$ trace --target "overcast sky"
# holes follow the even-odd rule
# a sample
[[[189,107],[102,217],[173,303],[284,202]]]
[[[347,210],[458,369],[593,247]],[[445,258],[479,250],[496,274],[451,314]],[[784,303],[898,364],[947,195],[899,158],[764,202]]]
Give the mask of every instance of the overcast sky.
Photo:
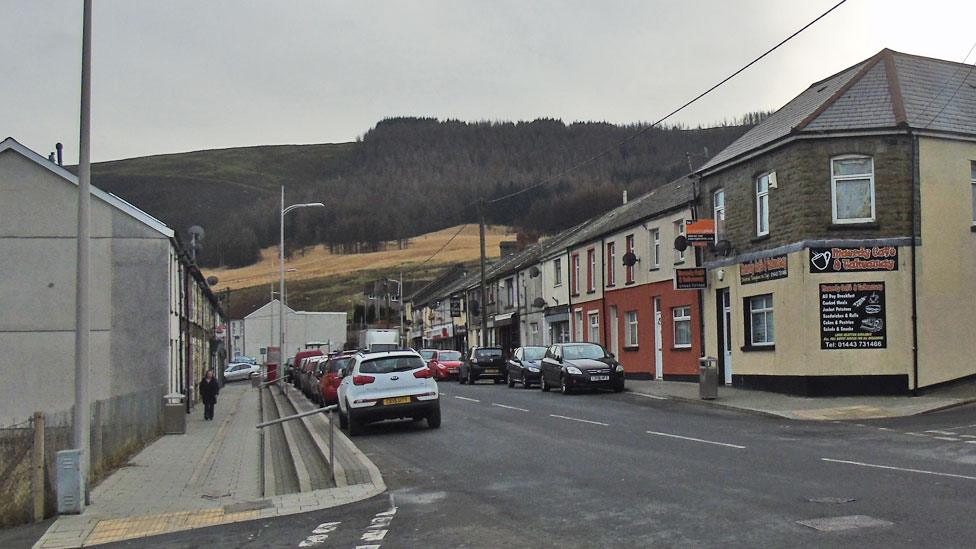
[[[94,0],[92,154],[95,161],[172,152],[263,144],[343,142],[355,139],[384,117],[409,115],[470,120],[526,120],[541,117],[626,123],[654,120],[713,84],[833,5],[837,0],[786,0],[398,1]],[[673,120],[691,124],[708,124],[749,111],[777,108],[810,84],[887,48],[961,62],[976,40],[976,0],[849,0],[844,6],[733,81]],[[77,161],[82,0],[0,0],[3,54],[0,58],[0,137],[11,136],[45,155],[57,141],[65,142],[66,162]]]

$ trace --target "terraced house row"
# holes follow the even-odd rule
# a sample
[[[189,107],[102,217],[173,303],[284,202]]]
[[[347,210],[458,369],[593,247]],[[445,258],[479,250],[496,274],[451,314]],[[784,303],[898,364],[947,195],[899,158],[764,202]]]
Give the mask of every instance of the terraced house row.
[[[572,340],[602,343],[619,358],[629,376],[695,380],[700,356],[715,356],[725,384],[803,394],[860,394],[905,393],[976,375],[976,279],[976,95],[976,78],[972,66],[885,50],[854,66],[815,83],[695,171],[571,229],[503,257],[486,269],[488,303],[479,304],[480,273],[454,269],[414,294],[407,306],[413,322],[409,336],[415,345],[464,349],[479,342],[484,329],[490,342],[508,349]]]

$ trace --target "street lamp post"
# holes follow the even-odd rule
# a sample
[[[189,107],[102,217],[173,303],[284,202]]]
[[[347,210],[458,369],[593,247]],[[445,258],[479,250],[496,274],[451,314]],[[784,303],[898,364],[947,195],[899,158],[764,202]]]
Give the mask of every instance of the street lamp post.
[[[295,204],[285,207],[284,185],[281,190],[280,229],[279,260],[279,337],[279,368],[281,368],[286,358],[286,342],[285,338],[286,332],[286,323],[284,319],[284,295],[285,278],[284,255],[284,217],[286,213],[295,209],[310,207],[324,207],[325,205],[320,202]]]

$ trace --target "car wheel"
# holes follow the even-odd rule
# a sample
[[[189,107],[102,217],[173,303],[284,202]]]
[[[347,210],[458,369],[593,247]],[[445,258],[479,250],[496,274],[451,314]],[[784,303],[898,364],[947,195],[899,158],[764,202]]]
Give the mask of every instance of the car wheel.
[[[568,395],[570,392],[565,376],[561,376],[560,381],[560,390],[561,394],[566,395]]]
[[[361,421],[356,418],[350,409],[347,421],[348,423],[348,430],[349,436],[359,436],[362,432],[362,426]]]
[[[473,384],[472,385],[476,383],[476,379],[471,371],[469,371],[467,380],[469,384]]]
[[[441,425],[441,415],[439,405],[427,415],[427,424],[430,429],[438,429]]]
[[[507,384],[509,388],[514,388],[515,384],[515,380],[511,374],[509,374]]]
[[[348,427],[348,421],[347,417],[342,411],[341,406],[338,413],[339,415],[339,421],[340,429],[347,429]]]
[[[546,392],[550,391],[550,388],[544,375],[543,374],[540,378],[540,387],[541,391]]]
[[[462,385],[466,384],[466,375],[461,371],[459,371],[458,378],[458,382]]]

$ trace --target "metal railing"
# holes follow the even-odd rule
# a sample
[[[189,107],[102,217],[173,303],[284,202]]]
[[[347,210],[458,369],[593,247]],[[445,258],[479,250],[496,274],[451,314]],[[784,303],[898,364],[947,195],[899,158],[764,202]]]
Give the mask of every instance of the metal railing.
[[[335,435],[334,420],[334,412],[338,409],[338,405],[332,405],[324,407],[309,410],[291,415],[260,423],[255,427],[259,429],[283,423],[292,420],[315,415],[321,413],[327,413],[329,426],[329,459],[328,457],[330,477],[334,485],[335,482],[334,449],[334,439]],[[265,382],[269,384],[274,382]]]

